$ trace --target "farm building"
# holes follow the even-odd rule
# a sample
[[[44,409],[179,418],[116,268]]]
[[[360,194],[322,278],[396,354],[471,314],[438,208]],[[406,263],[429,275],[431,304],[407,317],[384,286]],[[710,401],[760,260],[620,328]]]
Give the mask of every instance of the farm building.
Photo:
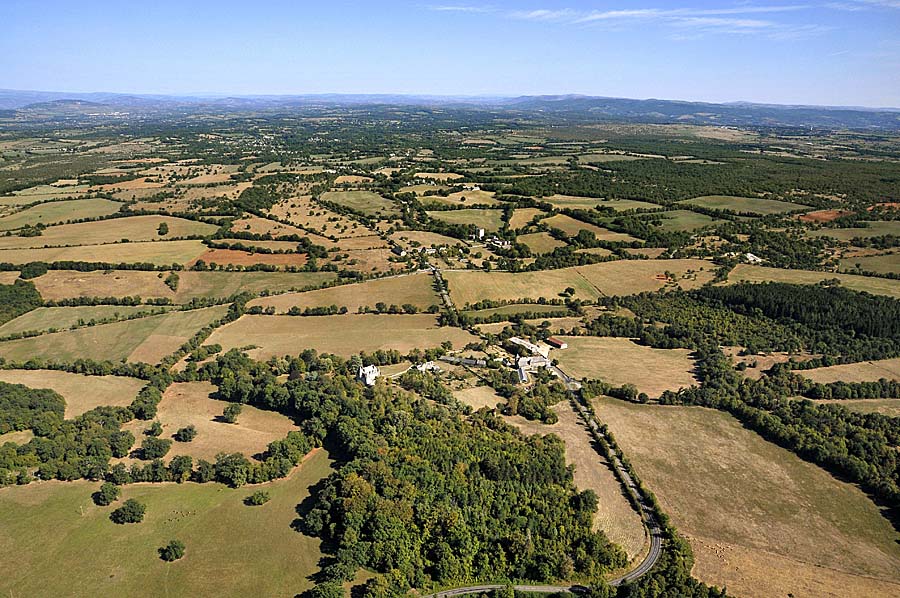
[[[518,337],[512,337],[508,340],[512,343],[523,347],[534,355],[540,355],[544,357],[547,357],[549,353],[549,347],[542,347]]]
[[[566,349],[569,345],[564,341],[554,337],[550,337],[545,341],[555,348],[560,349]]]
[[[381,374],[379,368],[374,365],[360,367],[357,374],[357,379],[369,386],[374,386],[376,380]]]

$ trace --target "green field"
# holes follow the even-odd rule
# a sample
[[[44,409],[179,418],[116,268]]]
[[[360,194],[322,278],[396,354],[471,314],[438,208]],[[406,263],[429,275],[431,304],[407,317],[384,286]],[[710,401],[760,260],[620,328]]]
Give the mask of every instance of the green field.
[[[824,280],[836,279],[840,280],[843,287],[853,290],[868,292],[874,294],[885,295],[900,299],[900,280],[893,280],[889,279],[828,272],[809,271],[780,269],[746,264],[739,264],[731,272],[728,277],[728,283],[747,282],[762,282],[769,281],[796,284],[816,284]]]
[[[850,228],[824,228],[809,232],[810,235],[819,237],[828,236],[843,241],[849,241],[856,237],[865,238],[889,235],[900,236],[900,221],[895,220],[893,221],[869,221],[864,223],[869,226]]]
[[[625,211],[635,209],[645,209],[656,210],[661,209],[661,206],[652,203],[635,200],[617,199],[609,199],[585,197],[561,195],[554,195],[540,199],[543,201],[550,203],[555,207],[561,209],[565,208],[589,210],[595,207],[607,207],[619,211]]]
[[[142,242],[136,243],[113,243],[97,245],[27,249],[0,249],[0,262],[22,264],[37,261],[49,262],[60,261],[80,261],[110,263],[114,264],[125,263],[149,263],[162,266],[174,264],[187,264],[206,252],[207,248],[200,240],[182,240],[177,241]]]
[[[393,202],[371,191],[330,191],[322,194],[321,199],[327,201],[346,207],[354,211],[371,216],[381,215],[385,216],[392,215],[396,215],[399,211],[397,205]]]
[[[0,578],[0,593],[6,596],[294,596],[313,585],[307,577],[318,570],[319,541],[294,531],[290,525],[297,517],[296,506],[309,495],[309,487],[332,472],[329,456],[319,448],[289,478],[257,486],[231,489],[218,484],[133,484],[123,488],[123,499],[135,498],[148,506],[143,523],[117,526],[107,518],[113,507],[96,507],[90,497],[100,483],[76,482],[46,482],[0,489],[0,565],[5,573]],[[174,538],[186,544],[185,557],[174,563],[164,563],[156,551]],[[247,507],[242,499],[258,488],[266,489],[272,500],[260,507]]]
[[[863,272],[873,272],[881,274],[900,274],[900,253],[891,253],[882,255],[853,257],[844,258],[840,260],[840,268],[843,270],[856,270],[858,266]]]
[[[598,240],[614,242],[632,242],[640,240],[625,233],[615,232],[605,228],[581,221],[563,214],[558,214],[549,218],[542,220],[542,224],[561,230],[567,235],[571,237],[575,236],[582,230],[592,232]]]
[[[767,199],[716,195],[718,196],[704,196],[682,201],[678,203],[712,209],[725,210],[741,213],[751,213],[761,215],[777,214],[803,210],[811,210],[811,206],[782,201]]]
[[[123,207],[121,203],[104,199],[96,198],[94,199],[82,199],[67,201],[59,201],[40,204],[16,213],[0,218],[0,230],[11,230],[20,228],[27,225],[35,225],[39,223],[48,225],[75,219],[91,218],[106,216],[119,211]]]
[[[437,219],[450,224],[473,225],[492,232],[498,231],[502,226],[502,211],[495,209],[463,209],[459,210],[433,211],[426,212],[429,217]]]
[[[660,228],[666,231],[675,232],[691,232],[707,226],[719,224],[726,221],[688,210],[672,210],[643,216],[645,220],[651,220],[661,219],[662,221]]]
[[[122,306],[101,305],[95,306],[60,307],[39,307],[0,326],[0,337],[8,336],[12,334],[33,331],[46,331],[51,329],[64,330],[74,325],[81,325],[92,320],[121,319],[141,314],[157,314],[171,308],[160,306]]]
[[[101,325],[0,343],[0,355],[9,361],[23,362],[33,358],[60,361],[73,361],[79,358],[117,361],[124,360],[157,363],[164,357],[174,352],[199,329],[220,318],[227,312],[228,305],[181,312],[175,312],[128,321]]]
[[[537,313],[549,316],[561,316],[568,315],[569,311],[564,305],[530,304],[512,304],[499,307],[480,310],[466,310],[461,313],[469,316],[483,318],[489,317],[496,314],[511,315],[525,313]]]

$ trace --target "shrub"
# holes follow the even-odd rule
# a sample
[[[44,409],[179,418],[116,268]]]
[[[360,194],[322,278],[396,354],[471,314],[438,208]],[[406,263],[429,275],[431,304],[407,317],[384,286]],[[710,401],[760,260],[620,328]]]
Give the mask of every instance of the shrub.
[[[178,540],[171,540],[167,546],[159,548],[160,558],[165,561],[170,562],[177,560],[183,557],[185,550],[184,544]]]
[[[134,499],[129,499],[124,502],[122,506],[114,510],[110,515],[110,519],[116,524],[137,523],[141,522],[144,517],[146,509],[145,505]]]
[[[261,490],[253,493],[245,498],[244,503],[249,506],[259,506],[264,504],[269,501],[271,497],[268,492]]]
[[[121,491],[118,486],[110,482],[104,482],[99,489],[92,497],[96,505],[103,506],[107,506],[118,499]]]
[[[197,433],[196,428],[192,425],[191,425],[178,429],[174,435],[174,439],[179,442],[190,442],[196,437]]]

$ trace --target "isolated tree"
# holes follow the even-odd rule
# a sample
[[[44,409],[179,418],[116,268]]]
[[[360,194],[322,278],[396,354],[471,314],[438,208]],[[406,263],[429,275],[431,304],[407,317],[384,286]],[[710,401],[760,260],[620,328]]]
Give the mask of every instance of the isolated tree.
[[[167,223],[165,222],[161,222],[158,227],[158,234],[161,236],[167,235],[169,232],[169,228]]]
[[[223,414],[223,420],[227,423],[236,423],[237,419],[240,414],[242,410],[242,405],[239,403],[232,403],[225,407]]]
[[[145,505],[134,499],[129,499],[124,502],[122,506],[114,510],[110,515],[110,519],[115,523],[119,524],[134,523],[138,523],[143,520],[146,510]]]
[[[106,506],[117,500],[121,491],[119,487],[111,482],[104,482],[99,489],[93,496],[93,501],[100,506]]]
[[[158,548],[161,559],[168,562],[172,562],[181,558],[184,556],[185,546],[181,541],[173,539],[164,547]]]
[[[245,498],[244,503],[249,506],[259,506],[264,504],[269,501],[271,497],[268,492],[261,490],[253,493]]]
[[[191,425],[178,429],[174,435],[174,439],[179,442],[190,442],[196,437],[197,433],[195,426]]]

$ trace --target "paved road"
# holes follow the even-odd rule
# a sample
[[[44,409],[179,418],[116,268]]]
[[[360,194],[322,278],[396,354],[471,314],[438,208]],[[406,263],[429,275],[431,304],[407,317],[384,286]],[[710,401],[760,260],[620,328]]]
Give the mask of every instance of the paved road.
[[[652,506],[645,501],[636,483],[616,455],[612,452],[612,464],[630,492],[636,497],[641,509],[641,513],[650,537],[650,549],[644,560],[636,567],[624,575],[608,581],[608,585],[615,586],[640,578],[651,570],[662,554],[662,530]],[[580,403],[575,393],[581,385],[557,367],[553,365],[550,369],[563,380],[573,396],[573,403],[584,421],[600,437],[606,439],[602,429],[585,406]],[[464,595],[482,593],[504,588],[502,584],[483,584],[451,589],[429,595],[422,598],[447,598]],[[586,591],[585,586],[575,585],[513,585],[513,589],[524,592],[543,593],[555,593],[559,592],[582,593]]]

